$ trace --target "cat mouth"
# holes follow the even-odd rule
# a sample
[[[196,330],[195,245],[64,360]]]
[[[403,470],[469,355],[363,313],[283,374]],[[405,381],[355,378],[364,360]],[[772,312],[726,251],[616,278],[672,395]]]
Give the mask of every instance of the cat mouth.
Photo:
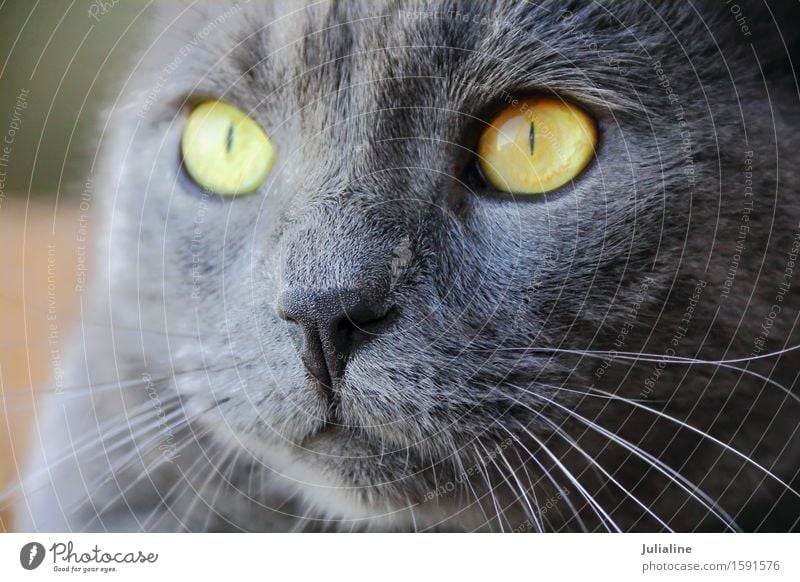
[[[307,388],[321,395],[325,402],[325,411],[320,419],[321,425],[315,433],[322,433],[343,425],[341,409],[342,402],[339,385],[335,389],[332,382],[327,383],[314,377],[310,373],[307,380]]]
[[[343,428],[334,424],[326,423],[318,429],[305,436],[299,445],[303,448],[314,448],[313,445],[328,438],[334,438],[343,434]]]
[[[364,411],[359,402],[348,397],[347,392],[350,388],[346,378],[339,379],[332,389],[325,385],[320,385],[320,381],[309,375],[305,388],[309,390],[326,390],[323,396],[326,400],[324,412],[315,418],[314,424],[305,435],[295,441],[298,448],[319,452],[326,453],[325,447],[334,447],[338,449],[344,447],[362,451],[373,451],[376,447],[385,451],[385,447],[403,451],[412,446],[412,438],[387,424],[377,421],[373,424],[364,418]]]
[[[319,420],[319,424],[306,435],[302,440],[300,444],[302,445],[311,440],[324,435],[332,434],[342,427],[329,416]]]

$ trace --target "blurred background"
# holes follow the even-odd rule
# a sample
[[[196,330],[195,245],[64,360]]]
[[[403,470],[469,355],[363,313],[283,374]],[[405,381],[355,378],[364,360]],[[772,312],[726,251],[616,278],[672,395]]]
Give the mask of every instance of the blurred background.
[[[92,231],[91,192],[84,187],[95,155],[103,108],[113,102],[125,79],[128,63],[147,26],[143,13],[151,1],[137,0],[0,0],[0,406],[0,492],[14,482],[24,461],[29,438],[36,438],[33,422],[38,395],[46,391],[80,307],[80,282],[92,273],[88,244]],[[0,532],[12,529],[12,516],[0,506]]]

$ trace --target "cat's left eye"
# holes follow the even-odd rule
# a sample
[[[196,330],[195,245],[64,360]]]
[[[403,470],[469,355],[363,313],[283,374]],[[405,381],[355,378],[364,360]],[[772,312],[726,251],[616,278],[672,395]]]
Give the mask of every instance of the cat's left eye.
[[[201,103],[191,111],[182,136],[181,146],[183,161],[187,172],[200,187],[222,196],[233,196],[253,193],[264,183],[275,161],[275,148],[263,128],[253,119],[241,110],[223,101],[214,100]]]
[[[515,194],[541,194],[554,190],[576,178],[593,158],[597,140],[596,123],[583,109],[554,97],[538,96],[511,105],[497,115],[483,132],[478,143],[478,160],[483,174],[488,183],[498,190]]]

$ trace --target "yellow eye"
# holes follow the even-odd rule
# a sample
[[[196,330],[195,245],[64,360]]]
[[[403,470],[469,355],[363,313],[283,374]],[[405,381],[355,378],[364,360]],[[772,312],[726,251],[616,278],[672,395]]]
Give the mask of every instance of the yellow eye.
[[[555,98],[542,96],[524,100],[507,108],[498,115],[483,133],[478,144],[479,163],[486,179],[496,189],[517,194],[541,194],[555,189],[574,179],[587,165],[594,155],[597,138],[596,126],[592,118],[580,108]]]
[[[258,123],[239,109],[222,101],[208,101],[199,105],[191,112],[183,133],[181,145],[184,164],[189,174],[198,185],[219,195],[232,196],[251,193],[258,189],[266,179],[275,161],[275,149],[271,141]]]

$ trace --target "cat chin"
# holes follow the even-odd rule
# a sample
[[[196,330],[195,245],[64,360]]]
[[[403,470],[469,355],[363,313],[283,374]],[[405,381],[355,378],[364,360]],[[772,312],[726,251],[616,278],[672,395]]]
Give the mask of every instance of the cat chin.
[[[429,528],[450,531],[480,531],[486,524],[482,513],[476,506],[466,510],[445,495],[432,495],[423,478],[410,468],[405,454],[381,456],[381,449],[387,442],[373,443],[345,428],[328,428],[312,432],[298,444],[287,439],[275,438],[266,439],[256,434],[235,434],[228,432],[218,437],[234,448],[244,448],[261,461],[276,476],[281,488],[288,493],[299,495],[316,516],[338,523],[344,530],[409,531]]]
[[[482,524],[477,511],[466,511],[454,505],[444,504],[420,504],[403,499],[404,495],[395,487],[350,482],[343,475],[356,467],[348,467],[339,462],[338,466],[313,461],[306,458],[299,458],[287,466],[282,476],[286,487],[300,494],[305,503],[319,516],[337,523],[342,530],[393,531],[404,532],[431,529],[458,531],[480,530]]]
[[[305,502],[319,514],[329,519],[340,521],[343,528],[348,528],[352,525],[383,530],[407,530],[413,523],[409,508],[401,504],[394,504],[389,497],[372,496],[381,499],[380,505],[369,502],[363,488],[348,482],[329,467],[300,460],[290,465],[283,474],[287,486],[300,493]]]
[[[366,529],[384,531],[409,531],[428,521],[421,516],[418,509],[414,508],[414,516],[399,487],[391,485],[393,478],[388,472],[377,471],[378,462],[367,448],[353,444],[351,432],[340,429],[328,429],[312,435],[300,445],[245,439],[239,441],[276,473],[281,487],[291,493],[297,494],[321,518],[336,521],[343,530]]]

